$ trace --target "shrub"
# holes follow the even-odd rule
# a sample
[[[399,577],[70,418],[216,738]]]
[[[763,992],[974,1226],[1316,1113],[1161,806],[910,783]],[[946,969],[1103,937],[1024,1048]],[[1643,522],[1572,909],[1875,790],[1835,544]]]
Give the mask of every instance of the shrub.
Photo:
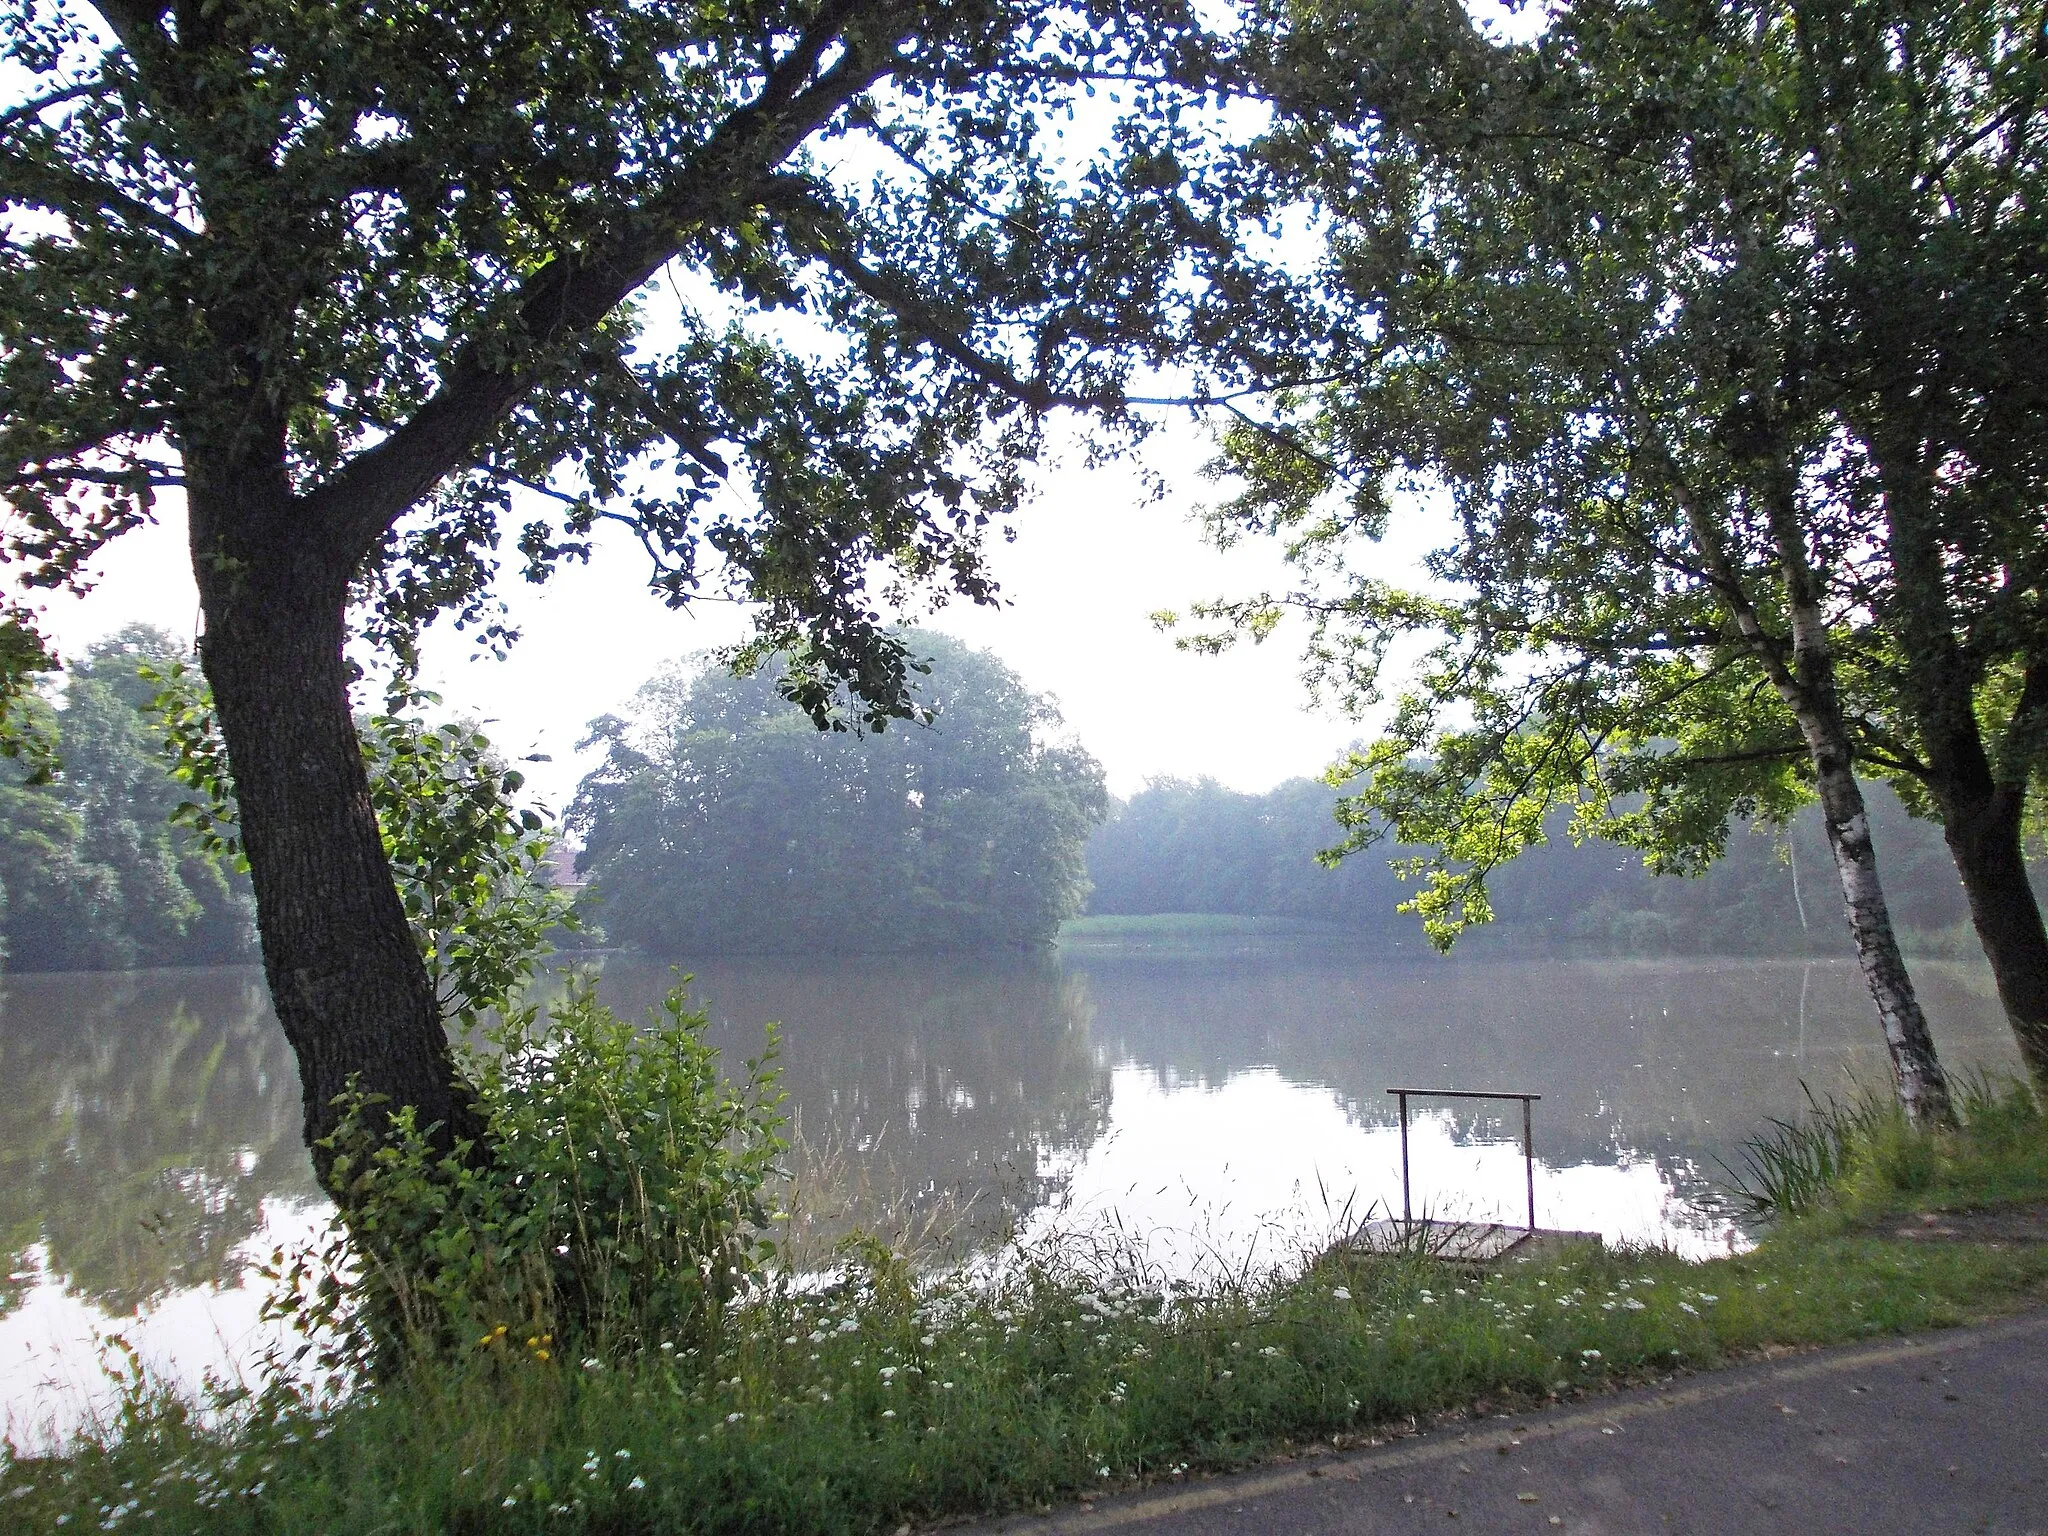
[[[724,1306],[772,1254],[762,1193],[782,1149],[771,1030],[766,1048],[735,1081],[722,1080],[701,1012],[689,1011],[679,986],[639,1029],[597,1001],[593,978],[581,977],[551,1009],[515,1009],[462,1054],[489,1124],[487,1153],[465,1142],[442,1154],[405,1109],[384,1117],[368,1097],[355,1100],[331,1141],[334,1190],[350,1214],[350,1239],[276,1267],[272,1315],[290,1317],[321,1342],[329,1367],[367,1367],[387,1374],[399,1361],[481,1350],[509,1362],[572,1351],[601,1360],[622,1359],[661,1342],[693,1346],[715,1335]]]

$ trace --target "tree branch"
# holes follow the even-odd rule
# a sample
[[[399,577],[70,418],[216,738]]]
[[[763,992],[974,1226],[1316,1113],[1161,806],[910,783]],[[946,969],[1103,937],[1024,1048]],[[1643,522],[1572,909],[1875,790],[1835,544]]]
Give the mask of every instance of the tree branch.
[[[79,467],[48,468],[8,475],[0,484],[13,485],[62,485],[72,483],[89,483],[120,487],[133,487],[140,484],[161,488],[182,488],[187,484],[183,474],[169,466],[142,462],[129,471],[91,469]]]
[[[74,168],[31,159],[12,149],[0,148],[0,194],[73,218],[91,219],[109,215],[131,225],[150,229],[181,245],[195,233],[167,214]]]
[[[851,253],[819,242],[810,252],[864,295],[892,313],[922,341],[984,383],[1042,413],[1061,406],[1084,410],[1108,405],[1114,402],[1060,390],[1038,379],[1022,377],[1010,367],[977,349],[961,332],[902,279],[868,266]]]
[[[98,81],[79,82],[0,112],[0,131],[13,126],[16,122],[33,117],[48,108],[79,97],[96,93],[102,88]]]
[[[604,365],[624,382],[639,398],[650,419],[665,431],[675,443],[686,451],[706,470],[722,479],[731,474],[727,461],[712,448],[709,435],[663,407],[639,376],[621,358],[610,356]]]
[[[1734,765],[1743,763],[1782,760],[1807,757],[1810,751],[1802,742],[1789,745],[1754,749],[1749,751],[1705,754],[1674,754],[1660,761],[1682,767]]]
[[[667,196],[582,256],[555,256],[522,283],[509,333],[540,350],[597,324],[677,252],[687,235],[720,212],[757,201],[765,179],[812,134],[891,69],[906,23],[891,7],[877,0],[828,12],[835,29],[817,46],[820,54],[835,40],[845,49],[836,64],[781,102],[764,95],[729,115],[694,154]],[[279,513],[271,534],[289,539],[311,522],[335,556],[353,568],[390,526],[451,470],[472,460],[477,447],[532,386],[536,375],[532,365],[490,365],[481,360],[488,349],[473,342],[452,364],[440,389],[407,422]]]

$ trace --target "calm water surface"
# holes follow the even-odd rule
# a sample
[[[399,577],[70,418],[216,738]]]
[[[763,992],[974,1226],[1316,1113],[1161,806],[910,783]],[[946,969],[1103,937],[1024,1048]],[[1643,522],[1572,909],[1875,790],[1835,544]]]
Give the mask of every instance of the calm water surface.
[[[1164,952],[1137,945],[1077,946],[1027,961],[755,959],[698,964],[693,988],[712,1014],[714,1039],[734,1060],[757,1052],[766,1020],[781,1020],[788,1105],[813,1156],[936,1208],[978,1212],[981,1230],[1093,1234],[1113,1226],[1169,1269],[1282,1259],[1328,1234],[1343,1214],[1400,1208],[1400,1162],[1390,1085],[1534,1091],[1539,1221],[1706,1253],[1741,1240],[1715,1193],[1721,1167],[1768,1118],[1798,1114],[1802,1082],[1825,1094],[1883,1082],[1885,1060],[1870,1003],[1851,961],[1378,960],[1323,947],[1225,944]],[[0,1007],[0,1432],[25,1445],[63,1432],[108,1399],[97,1339],[118,1331],[153,1369],[185,1382],[235,1371],[263,1342],[252,1262],[317,1230],[325,1217],[300,1140],[297,1076],[255,970],[5,977]],[[1524,1201],[1518,1113],[1418,1101],[1412,1138],[1416,1209],[1519,1221]],[[2013,1069],[2010,1037],[1980,968],[1922,962],[1915,970],[1945,1058],[1955,1068]],[[607,1000],[637,1013],[674,981],[669,967],[613,957],[602,976]]]

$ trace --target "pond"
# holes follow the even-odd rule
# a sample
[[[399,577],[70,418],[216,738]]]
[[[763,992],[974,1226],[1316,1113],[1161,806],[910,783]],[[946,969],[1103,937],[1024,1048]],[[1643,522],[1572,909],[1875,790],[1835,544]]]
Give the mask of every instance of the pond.
[[[1283,1262],[1362,1214],[1400,1210],[1402,1165],[1390,1086],[1533,1092],[1539,1222],[1708,1253],[1743,1240],[1718,1190],[1745,1137],[1802,1107],[1802,1083],[1821,1095],[1884,1082],[1883,1045],[1852,961],[1389,958],[1325,944],[1224,939],[1171,946],[1096,941],[1015,959],[732,959],[698,964],[692,988],[711,1012],[713,1038],[732,1060],[757,1053],[765,1021],[781,1021],[783,1082],[800,1140],[792,1161],[825,1194],[858,1184],[847,1209],[927,1217],[969,1246],[1006,1233],[1097,1240],[1107,1231],[1167,1272]],[[300,1139],[296,1072],[254,969],[6,977],[0,1005],[0,1416],[17,1445],[61,1434],[110,1400],[99,1340],[119,1333],[151,1369],[186,1384],[237,1370],[265,1340],[254,1262],[317,1231],[325,1216]],[[1416,1212],[1521,1221],[1526,1195],[1516,1106],[1416,1100],[1410,1136]],[[2010,1037],[1981,967],[1922,961],[1915,970],[1945,1058],[1956,1069],[2013,1070]],[[602,962],[606,999],[637,1014],[676,979],[669,966],[614,955]]]

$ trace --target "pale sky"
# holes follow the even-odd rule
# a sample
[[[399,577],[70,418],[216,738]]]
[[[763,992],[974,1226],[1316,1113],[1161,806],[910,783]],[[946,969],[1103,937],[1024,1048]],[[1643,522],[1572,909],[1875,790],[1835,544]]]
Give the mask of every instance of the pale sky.
[[[1211,450],[1203,434],[1175,426],[1147,450],[1174,490],[1164,502],[1146,501],[1130,468],[1047,467],[1039,495],[1016,519],[1017,542],[990,551],[1006,604],[995,611],[949,606],[930,625],[999,654],[1032,688],[1056,696],[1071,733],[1103,762],[1113,792],[1128,796],[1153,776],[1211,777],[1256,792],[1292,776],[1317,773],[1365,728],[1313,707],[1298,678],[1299,638],[1285,627],[1263,646],[1216,658],[1181,653],[1147,616],[1198,598],[1288,586],[1277,551],[1258,541],[1223,554],[1205,545],[1191,513],[1220,491],[1197,474]],[[744,611],[723,602],[672,612],[645,591],[645,559],[628,538],[601,541],[590,566],[567,566],[544,588],[509,579],[503,589],[524,637],[501,663],[444,626],[429,639],[425,683],[443,696],[450,711],[494,721],[490,733],[510,754],[549,753],[553,763],[531,765],[531,781],[541,800],[560,810],[593,760],[573,752],[589,719],[622,707],[642,681],[670,659],[742,637]],[[44,617],[61,653],[70,656],[123,623],[140,620],[190,638],[198,618],[180,511],[174,493],[164,497],[160,524],[125,536],[104,554],[96,590],[83,600],[50,597]]]

